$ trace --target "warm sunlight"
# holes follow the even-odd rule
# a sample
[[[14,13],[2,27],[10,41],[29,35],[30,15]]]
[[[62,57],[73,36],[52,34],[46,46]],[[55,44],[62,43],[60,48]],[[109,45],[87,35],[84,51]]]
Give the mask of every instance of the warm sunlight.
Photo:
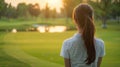
[[[62,5],[62,0],[5,0],[6,3],[10,3],[14,6],[16,7],[18,3],[25,2],[26,4],[33,3],[31,4],[39,3],[41,9],[42,7],[42,10],[45,6],[47,2],[50,8],[51,9],[52,9],[56,8],[57,12],[60,12],[60,8],[64,5]]]
[[[48,3],[50,8],[57,8],[62,7],[62,5],[61,0],[46,0],[47,4]]]

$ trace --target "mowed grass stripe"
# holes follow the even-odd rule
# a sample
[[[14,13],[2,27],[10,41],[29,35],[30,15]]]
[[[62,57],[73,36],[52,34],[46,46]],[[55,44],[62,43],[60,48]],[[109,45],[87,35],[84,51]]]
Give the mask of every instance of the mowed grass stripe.
[[[18,45],[18,44],[11,41],[10,43],[9,40],[6,39],[9,38],[7,39],[12,38],[8,36],[10,35],[9,34],[5,36],[4,41],[5,41],[4,50],[7,54],[23,62],[29,64],[33,67],[63,67],[63,65],[58,64],[51,62],[43,60],[37,58],[27,54],[23,51],[20,49],[20,45]],[[14,34],[13,33],[13,35],[14,35]],[[13,36],[13,38],[14,38],[14,37]]]
[[[30,67],[30,65],[20,61],[13,57],[9,55],[5,52],[3,47],[5,44],[4,40],[3,40],[5,35],[7,34],[3,32],[0,32],[0,67]]]

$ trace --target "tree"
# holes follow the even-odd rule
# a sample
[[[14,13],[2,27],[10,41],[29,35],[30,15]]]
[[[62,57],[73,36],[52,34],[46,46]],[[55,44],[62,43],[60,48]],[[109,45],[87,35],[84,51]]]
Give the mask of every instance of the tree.
[[[17,12],[15,7],[14,7],[10,4],[8,4],[8,6],[6,10],[6,13],[5,14],[7,18],[17,18],[18,17]]]
[[[17,6],[17,15],[22,17],[26,17],[27,15],[28,10],[26,9],[28,8],[26,4],[24,3],[19,3]]]
[[[7,5],[4,0],[0,0],[0,20],[2,16],[5,16],[6,8],[7,10]]]
[[[45,18],[49,18],[50,16],[50,7],[49,9],[48,3],[46,3],[45,12]]]
[[[63,3],[64,9],[66,13],[66,17],[69,18],[70,17],[71,18],[74,7],[80,3],[81,2],[83,1],[81,0],[63,0]]]
[[[61,8],[60,11],[60,15],[63,17],[65,17],[65,13],[66,13],[64,8]]]
[[[118,21],[119,24],[120,20],[119,22],[120,18],[120,0],[114,0],[112,5],[113,5],[111,14],[112,18],[119,20]]]
[[[91,2],[91,3],[95,10],[95,14],[96,12],[97,16],[100,16],[102,20],[102,26],[104,29],[107,28],[107,23],[106,25],[108,15],[109,15],[112,9],[111,10],[112,4],[112,0],[97,0],[97,2]]]
[[[28,7],[29,12],[31,15],[32,16],[38,17],[40,13],[40,9],[39,4],[36,3],[35,5],[29,4]]]
[[[55,7],[52,11],[51,9],[51,16],[52,18],[56,18],[57,12]]]

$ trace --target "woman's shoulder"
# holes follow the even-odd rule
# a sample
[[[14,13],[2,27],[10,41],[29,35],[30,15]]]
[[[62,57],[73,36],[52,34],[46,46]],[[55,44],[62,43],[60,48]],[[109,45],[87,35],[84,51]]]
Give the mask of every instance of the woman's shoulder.
[[[95,43],[99,45],[100,46],[104,46],[104,41],[103,40],[99,38],[95,38]]]
[[[95,39],[97,42],[101,42],[104,43],[104,41],[103,40],[99,38],[95,38]]]
[[[73,38],[71,37],[66,39],[65,38],[64,43],[71,43],[73,40]]]
[[[74,34],[74,35],[69,38],[65,39],[64,42],[71,43],[75,42],[82,39],[80,39],[81,37],[81,35],[77,33]]]
[[[72,45],[75,41],[76,40],[72,37],[68,38],[63,41],[63,44],[70,47],[71,45],[72,47]]]

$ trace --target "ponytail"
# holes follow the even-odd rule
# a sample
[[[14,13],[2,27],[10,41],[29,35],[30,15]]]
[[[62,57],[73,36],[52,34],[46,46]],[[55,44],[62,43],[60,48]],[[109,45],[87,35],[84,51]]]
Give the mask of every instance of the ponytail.
[[[79,5],[75,8],[75,9],[73,13],[73,17],[75,21],[76,25],[77,23],[78,28],[80,28],[82,34],[82,38],[83,38],[87,53],[87,57],[85,61],[87,65],[88,65],[95,61],[96,55],[95,47],[94,42],[95,27],[93,21],[93,10],[91,6],[87,4],[81,4]]]
[[[87,65],[88,63],[88,65],[92,63],[93,62],[94,62],[96,55],[94,43],[94,33],[95,29],[92,19],[91,19],[88,17],[86,17],[86,19],[85,23],[86,23],[83,29],[82,36],[82,37],[84,41],[85,46],[87,50],[87,54],[88,56],[86,60],[85,59],[86,63]]]

